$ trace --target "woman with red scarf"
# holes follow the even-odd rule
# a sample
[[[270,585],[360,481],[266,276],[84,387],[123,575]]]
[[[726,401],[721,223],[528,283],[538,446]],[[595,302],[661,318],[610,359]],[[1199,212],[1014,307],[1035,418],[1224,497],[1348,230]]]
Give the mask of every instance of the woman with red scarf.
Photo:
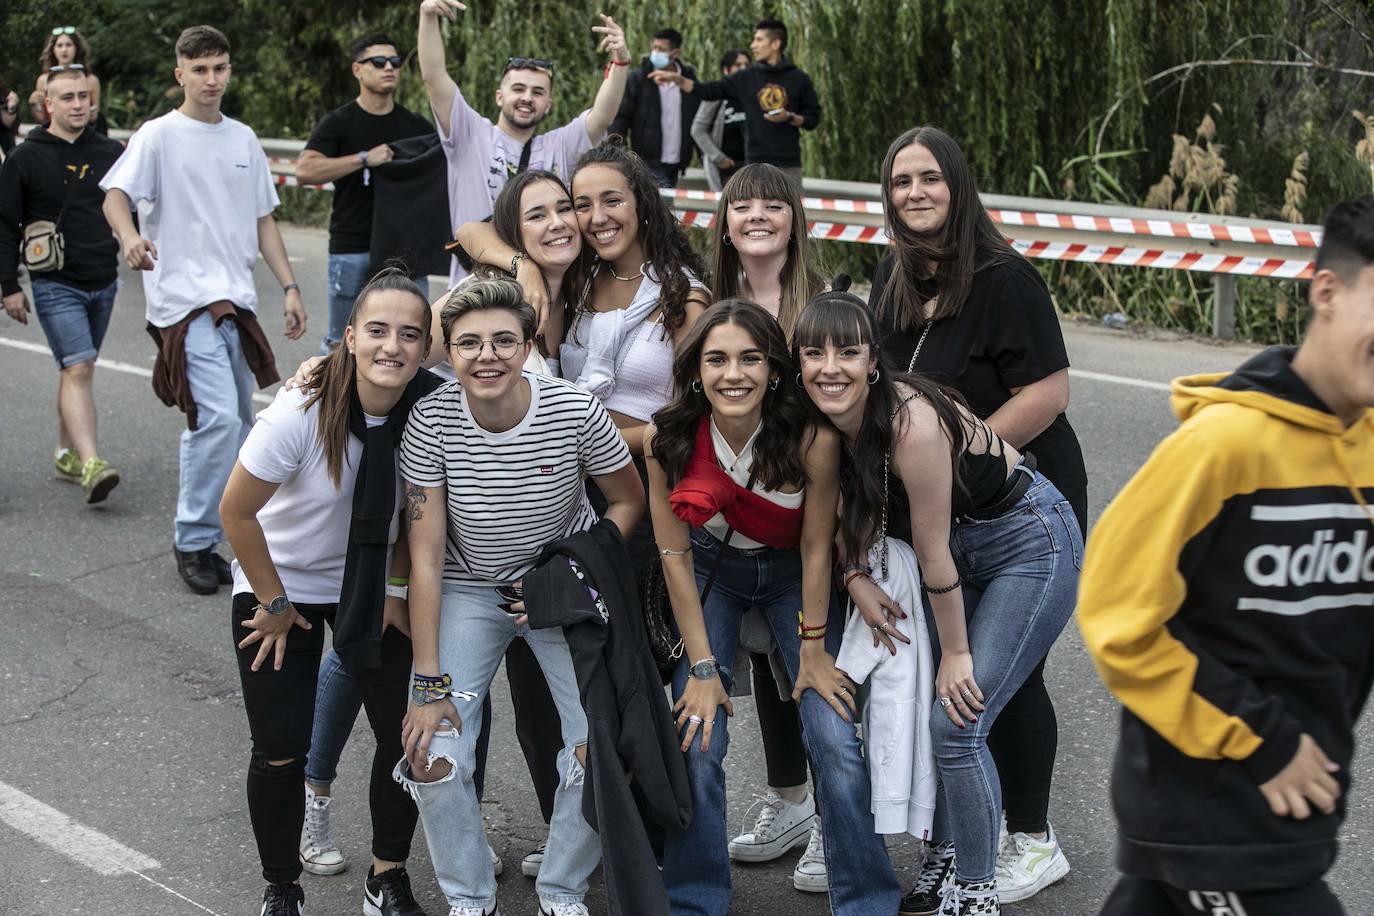
[[[843,629],[839,604],[832,601],[831,575],[841,445],[832,430],[816,426],[808,417],[786,341],[776,320],[757,304],[729,298],[709,308],[676,349],[673,365],[675,398],[655,415],[645,437],[652,519],[675,618],[685,649],[673,682],[673,697],[693,794],[694,816],[688,829],[666,837],[664,875],[674,913],[724,916],[730,908],[730,868],[727,850],[724,759],[728,744],[726,718],[734,713],[729,696],[741,617],[753,606],[765,615],[795,690],[827,835],[826,852],[832,912],[842,914],[894,913],[901,895],[871,812],[869,780],[854,722],[857,688],[833,663]]]

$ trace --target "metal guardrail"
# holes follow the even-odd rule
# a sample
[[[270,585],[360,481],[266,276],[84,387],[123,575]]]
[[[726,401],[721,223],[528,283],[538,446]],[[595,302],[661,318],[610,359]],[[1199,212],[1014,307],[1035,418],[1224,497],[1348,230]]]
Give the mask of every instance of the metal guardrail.
[[[1315,251],[1321,239],[1321,227],[1209,214],[1188,213],[983,193],[982,201],[1013,246],[1029,257],[1110,265],[1189,270],[1214,274],[1216,290],[1212,334],[1228,339],[1234,336],[1235,276],[1305,279],[1311,276]],[[819,239],[887,245],[879,184],[808,178],[802,184],[811,235]],[[677,188],[663,191],[684,223],[701,229],[712,226],[719,195],[708,190],[704,171],[689,168]],[[305,141],[263,138],[261,142],[278,185],[297,186],[294,162],[305,146]],[[132,132],[115,129],[110,136],[125,141]],[[329,185],[305,186],[331,190]]]

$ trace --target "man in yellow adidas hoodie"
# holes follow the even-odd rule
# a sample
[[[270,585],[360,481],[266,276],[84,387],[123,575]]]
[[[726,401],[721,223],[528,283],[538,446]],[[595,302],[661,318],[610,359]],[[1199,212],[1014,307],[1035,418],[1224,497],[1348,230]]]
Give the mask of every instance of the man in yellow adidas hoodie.
[[[1337,205],[1328,217],[1309,292],[1312,320],[1300,348],[1271,347],[1230,373],[1175,380],[1172,401],[1182,426],[1165,440],[1103,515],[1088,543],[1079,596],[1078,622],[1100,675],[1124,706],[1111,790],[1119,825],[1117,860],[1123,876],[1102,911],[1105,916],[1161,916],[1178,913],[1218,916],[1322,916],[1344,912],[1322,878],[1336,857],[1355,728],[1374,676],[1374,396],[1374,195]]]

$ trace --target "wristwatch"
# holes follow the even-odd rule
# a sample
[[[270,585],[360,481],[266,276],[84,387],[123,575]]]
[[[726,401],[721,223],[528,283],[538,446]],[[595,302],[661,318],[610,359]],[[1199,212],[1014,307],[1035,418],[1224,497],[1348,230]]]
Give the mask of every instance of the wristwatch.
[[[689,675],[694,678],[704,680],[708,680],[717,676],[719,672],[719,666],[716,660],[712,657],[708,657],[691,665],[689,669]]]
[[[365,168],[368,166],[367,157],[368,159],[368,152],[364,151],[359,151],[356,155],[362,166]]]
[[[284,613],[290,606],[290,600],[284,595],[280,595],[266,605],[259,604],[259,607],[265,610],[272,616],[278,616]]]

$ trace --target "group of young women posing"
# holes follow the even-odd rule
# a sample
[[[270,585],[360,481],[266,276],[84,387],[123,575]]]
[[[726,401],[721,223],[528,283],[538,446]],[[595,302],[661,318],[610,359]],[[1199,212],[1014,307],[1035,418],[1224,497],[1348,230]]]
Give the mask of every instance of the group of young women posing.
[[[305,391],[283,391],[248,437],[221,509],[237,561],[233,625],[253,740],[248,799],[266,880],[263,913],[301,913],[301,862],[330,874],[322,796],[360,702],[377,736],[371,794],[374,841],[364,912],[419,914],[404,869],[417,812],[453,916],[492,916],[500,861],[487,847],[479,814],[492,677],[505,656],[520,738],[550,829],[548,843],[523,863],[536,876],[541,914],[578,915],[600,849],[581,811],[588,724],[561,629],[530,629],[520,585],[549,544],[610,519],[641,571],[660,563],[682,647],[670,694],[694,809],[689,825],[663,837],[662,878],[673,913],[725,914],[730,908],[730,859],[764,861],[806,842],[793,884],[828,894],[835,914],[987,914],[1036,892],[1068,871],[1046,816],[1057,729],[1041,675],[1046,654],[1072,612],[1086,512],[1083,461],[1067,419],[1067,358],[1045,284],[992,227],[958,146],[938,129],[916,128],[895,140],[884,163],[885,212],[893,245],[864,304],[841,278],[829,288],[812,252],[799,190],[770,165],[744,166],[724,185],[711,272],[692,249],[644,164],[615,144],[590,150],[566,184],[551,172],[522,172],[502,190],[491,222],[461,227],[458,242],[481,267],[434,311],[404,277],[381,274],[359,296],[341,349],[311,369]],[[727,837],[724,761],[733,699],[753,682],[771,786],[751,831]],[[878,830],[923,838],[919,880],[904,896]],[[328,681],[318,678],[325,621],[335,630]]]

